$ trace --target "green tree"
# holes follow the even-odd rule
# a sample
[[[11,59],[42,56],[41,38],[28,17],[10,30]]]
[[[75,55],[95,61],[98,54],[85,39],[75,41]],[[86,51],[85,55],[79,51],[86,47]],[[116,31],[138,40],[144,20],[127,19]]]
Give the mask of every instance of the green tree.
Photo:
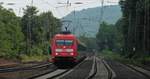
[[[86,49],[90,51],[94,49],[98,49],[97,45],[95,40],[97,39],[93,37],[88,37],[84,35],[86,34],[84,34],[80,36],[79,39],[86,47]]]
[[[122,23],[121,25],[123,33],[124,41],[124,51],[126,52],[126,56],[129,58],[131,58],[135,57],[135,56],[139,58],[139,56],[148,55],[148,53],[150,50],[150,44],[149,40],[150,40],[149,34],[150,34],[149,30],[150,30],[149,26],[150,18],[150,1],[148,0],[120,0],[120,4],[122,9],[123,15]]]
[[[26,52],[28,55],[37,54],[43,54],[47,52],[47,47],[45,46],[48,46],[49,42],[49,41],[53,36],[55,34],[60,31],[61,25],[60,21],[56,18],[53,16],[51,12],[44,12],[38,15],[38,11],[36,7],[32,6],[27,6],[27,7],[24,11],[24,16],[22,18],[22,29],[26,37]]]
[[[20,23],[20,18],[17,17],[12,11],[4,9],[4,8],[0,6],[0,56],[2,57],[9,58],[13,58],[18,57],[18,56],[21,51],[21,49],[23,45],[22,41],[23,43],[24,36],[21,30]]]
[[[117,29],[114,25],[110,25],[104,22],[101,24],[100,23],[100,27],[96,37],[97,39],[97,43],[99,47],[99,48],[101,51],[105,49],[114,50],[116,50],[120,48],[118,42],[117,44],[118,40],[117,37],[118,39],[117,35],[118,37],[117,33],[118,33]]]

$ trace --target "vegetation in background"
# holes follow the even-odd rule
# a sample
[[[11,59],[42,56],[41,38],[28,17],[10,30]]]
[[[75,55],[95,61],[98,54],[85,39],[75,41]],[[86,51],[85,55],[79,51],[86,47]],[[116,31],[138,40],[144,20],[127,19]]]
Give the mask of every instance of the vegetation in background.
[[[80,41],[86,45],[86,49],[89,51],[93,50],[94,48],[95,50],[98,49],[96,42],[96,38],[88,37],[83,34],[83,36],[82,34],[79,38]]]
[[[1,6],[0,7],[0,57],[3,58],[1,57],[10,58],[18,58],[19,54],[22,50],[22,48],[24,41],[23,41],[24,39],[24,35],[21,30],[20,19],[20,18],[15,15],[11,10],[7,10]]]
[[[102,51],[106,49],[109,50],[118,52],[121,51],[122,47],[122,35],[123,34],[119,33],[118,29],[115,25],[109,24],[106,23],[106,22],[102,22],[104,23],[100,24],[100,27],[96,37],[97,39],[97,43],[99,47],[99,50]]]
[[[150,0],[121,0],[120,3],[122,9],[123,15],[121,19],[122,20],[120,24],[119,24],[122,29],[123,34],[124,38],[124,47],[123,52],[124,50],[124,56],[125,54],[126,58],[140,58],[150,56],[150,31],[149,33],[150,27],[149,28],[150,24]]]
[[[105,54],[109,59],[109,57],[116,58],[116,57],[128,62],[137,63],[144,63],[145,65],[145,62],[149,63],[150,61],[150,31],[149,33],[150,27],[150,0],[120,0],[120,5],[123,13],[122,18],[119,19],[115,25],[109,25],[106,23],[101,23],[99,31],[97,35],[97,40],[99,47],[101,51],[106,52],[102,54]],[[118,49],[119,47],[120,51],[116,53],[112,52],[109,52],[113,49]],[[103,51],[105,50],[110,50],[108,51]],[[119,56],[115,54],[119,54],[120,56]],[[121,58],[119,57],[121,56]]]
[[[37,9],[36,7],[32,6],[27,6],[27,9],[24,10],[24,15],[21,20],[22,28],[22,30],[25,36],[26,42],[26,48],[24,52],[29,55],[35,55],[33,54],[37,55],[42,53],[43,54],[47,54],[47,48],[49,44],[49,40],[53,37],[53,35],[60,31],[60,27],[61,25],[59,20],[54,17],[53,16],[51,12],[46,12],[42,13],[39,15],[37,15],[38,10]]]
[[[117,60],[121,61],[119,60],[123,60],[123,58],[119,53],[110,51],[111,50],[104,50],[102,51],[101,51],[100,55],[104,57],[106,59]]]
[[[121,53],[111,51],[109,50],[104,50],[99,53],[99,55],[105,59],[113,60],[118,61],[123,63],[132,64],[138,65],[149,64],[146,62],[142,62],[146,60],[150,61],[150,59],[148,58],[144,59],[142,58],[132,59],[134,58],[125,58],[121,55],[119,54]]]
[[[46,12],[38,14],[38,11],[36,7],[32,6],[27,6],[26,10],[25,8],[23,17],[17,17],[12,10],[8,10],[0,6],[0,56],[1,58],[16,59],[22,59],[26,61],[28,61],[28,59],[35,60],[32,58],[34,58],[38,60],[46,58],[48,58],[43,55],[47,55],[48,51],[49,41],[52,37],[53,35],[59,31],[60,31],[61,25],[60,20],[59,20],[53,16],[51,12]]]

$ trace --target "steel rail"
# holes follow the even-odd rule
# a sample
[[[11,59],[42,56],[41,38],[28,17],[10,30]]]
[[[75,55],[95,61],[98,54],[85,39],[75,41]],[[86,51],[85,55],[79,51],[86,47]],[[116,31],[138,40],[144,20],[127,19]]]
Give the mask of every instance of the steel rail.
[[[150,79],[150,75],[146,74],[143,72],[129,65],[125,64],[122,64],[128,67],[137,72],[143,75],[149,79]],[[147,71],[149,71],[148,69]],[[141,68],[142,68],[142,67],[141,66]],[[146,69],[145,68],[145,70],[146,70]]]
[[[53,76],[48,78],[49,79],[54,79],[60,77],[65,74],[69,72],[69,71],[73,71],[73,69],[79,66],[83,63],[86,58],[87,57],[82,57],[82,58],[78,60],[78,65],[77,65],[72,69],[68,69],[63,72]]]
[[[49,66],[53,64],[51,63],[45,63],[47,64],[42,64],[38,65],[40,64],[36,65],[27,67],[12,67],[8,68],[0,69],[0,73],[14,72],[22,70],[29,70],[36,69]]]
[[[49,74],[52,74],[54,75],[52,75],[46,79],[53,79],[59,77],[63,75],[73,69],[60,70],[62,69],[57,69],[55,70],[54,70],[50,72],[45,73],[35,76],[34,76],[28,79],[40,79],[40,77],[43,78],[41,77]],[[79,66],[82,62],[82,60],[83,62],[86,57],[83,57],[78,60]],[[60,73],[56,74],[54,74],[53,73],[57,72],[58,71],[62,71]],[[77,66],[78,66],[78,65],[77,64]],[[76,66],[75,65],[75,67],[76,67]]]
[[[108,64],[106,64],[106,63],[103,59],[102,62],[106,68],[108,72],[108,79],[113,79],[113,73]]]
[[[94,66],[94,70],[93,73],[86,78],[87,79],[91,79],[96,75],[97,71],[97,61],[95,57],[94,58],[94,64],[93,62]]]

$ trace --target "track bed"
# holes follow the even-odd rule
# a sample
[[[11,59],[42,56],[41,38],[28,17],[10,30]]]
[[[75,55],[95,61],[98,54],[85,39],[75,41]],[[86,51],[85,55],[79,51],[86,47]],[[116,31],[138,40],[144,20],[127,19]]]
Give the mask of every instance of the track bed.
[[[111,60],[107,60],[108,65],[111,67],[116,74],[116,77],[113,79],[150,79],[148,78],[144,75],[140,73],[125,65],[118,62],[113,61]]]

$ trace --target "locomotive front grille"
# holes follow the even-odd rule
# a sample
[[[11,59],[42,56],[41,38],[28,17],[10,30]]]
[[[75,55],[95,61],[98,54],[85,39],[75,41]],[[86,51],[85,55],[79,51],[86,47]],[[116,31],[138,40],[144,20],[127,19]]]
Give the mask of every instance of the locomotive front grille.
[[[72,49],[56,49],[55,52],[60,53],[66,52],[69,53],[71,53],[75,51]]]

